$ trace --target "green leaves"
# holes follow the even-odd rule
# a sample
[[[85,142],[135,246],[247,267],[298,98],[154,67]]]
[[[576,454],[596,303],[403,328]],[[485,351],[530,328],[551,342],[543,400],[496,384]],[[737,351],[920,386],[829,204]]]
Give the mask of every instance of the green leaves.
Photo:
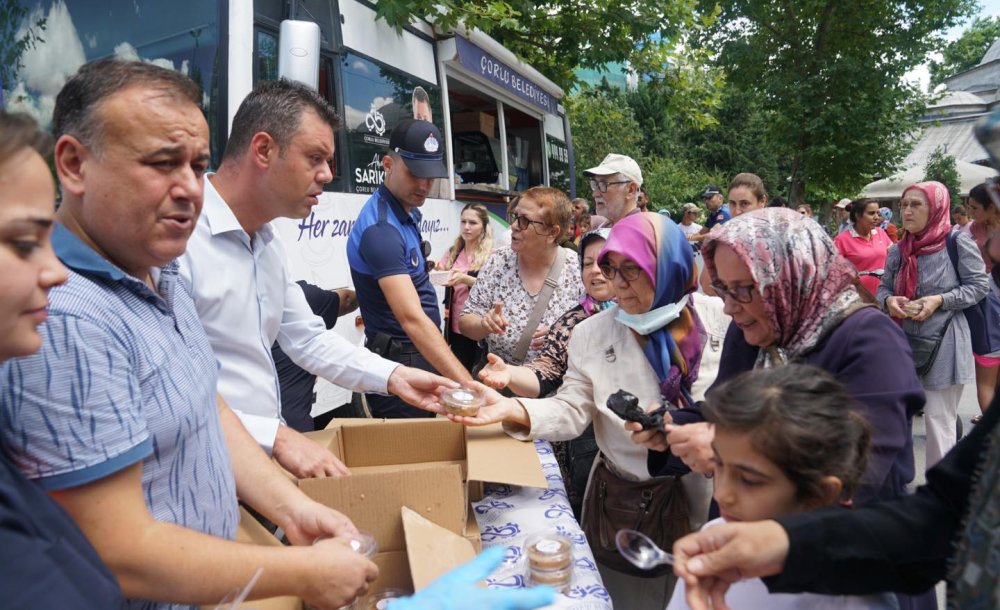
[[[763,111],[771,118],[768,140],[790,153],[792,185],[791,200],[802,200],[807,183],[827,192],[854,193],[876,173],[890,174],[906,152],[907,140],[926,104],[921,92],[901,80],[905,73],[925,60],[928,53],[941,44],[941,32],[966,18],[975,8],[974,0],[860,0],[852,3],[835,0],[726,0],[719,3],[719,20],[702,36],[701,44],[720,48],[719,64],[726,69],[730,84],[759,99]]]
[[[1000,36],[1000,18],[976,18],[966,31],[956,40],[948,44],[942,51],[942,61],[932,61],[929,66],[932,86],[942,82],[945,78],[967,70],[977,65],[990,47]]]
[[[960,188],[961,182],[955,158],[947,153],[946,148],[937,147],[928,158],[924,168],[925,174],[924,181],[939,181],[949,190],[951,205],[957,205],[961,204]]]
[[[711,10],[705,15],[695,14],[696,0],[673,0],[669,3],[658,0],[551,0],[547,2],[455,0],[434,1],[424,0],[380,0],[376,4],[377,16],[398,30],[415,18],[435,25],[443,31],[449,31],[460,21],[468,27],[475,27],[487,33],[563,88],[568,90],[578,82],[573,72],[578,68],[602,69],[608,63],[628,61],[651,71],[665,62],[657,42],[678,40],[683,31],[700,27],[703,22],[711,19]]]

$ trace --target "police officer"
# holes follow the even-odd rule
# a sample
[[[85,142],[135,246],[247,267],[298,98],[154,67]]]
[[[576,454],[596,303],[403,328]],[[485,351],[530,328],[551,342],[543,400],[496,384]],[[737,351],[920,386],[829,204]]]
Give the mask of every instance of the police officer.
[[[427,264],[430,243],[422,240],[420,229],[421,214],[419,210],[428,196],[434,179],[446,177],[448,173],[443,161],[444,143],[439,130],[431,123],[423,120],[407,119],[398,124],[391,134],[388,151],[383,158],[384,182],[365,204],[351,232],[348,243],[348,259],[365,326],[366,346],[386,358],[410,366],[442,374],[457,381],[471,380],[470,374],[449,349],[442,334],[437,295],[429,280]],[[366,398],[373,416],[394,418],[413,417],[432,417],[433,413],[416,409],[393,397],[368,394]]]

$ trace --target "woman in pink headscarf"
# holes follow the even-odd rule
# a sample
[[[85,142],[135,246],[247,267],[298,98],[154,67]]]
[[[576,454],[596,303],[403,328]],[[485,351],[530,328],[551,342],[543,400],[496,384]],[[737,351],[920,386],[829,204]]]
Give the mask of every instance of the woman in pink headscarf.
[[[929,469],[957,442],[955,422],[959,402],[964,385],[976,381],[970,333],[963,311],[986,296],[989,286],[982,259],[974,241],[965,233],[954,236],[957,255],[954,263],[947,247],[950,231],[950,199],[947,189],[940,182],[922,182],[904,189],[899,208],[906,237],[889,248],[885,272],[877,293],[877,301],[901,326],[913,348],[914,362],[926,393],[924,416],[927,434],[926,463]]]

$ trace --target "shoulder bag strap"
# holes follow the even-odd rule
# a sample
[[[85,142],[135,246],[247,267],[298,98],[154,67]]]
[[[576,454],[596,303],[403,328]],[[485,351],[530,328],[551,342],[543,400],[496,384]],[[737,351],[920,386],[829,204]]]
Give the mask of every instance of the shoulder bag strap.
[[[550,268],[534,307],[515,348],[513,356],[516,364],[523,363],[533,336],[547,308],[549,302],[558,284],[558,280],[565,263],[565,248],[559,246],[555,259]]]

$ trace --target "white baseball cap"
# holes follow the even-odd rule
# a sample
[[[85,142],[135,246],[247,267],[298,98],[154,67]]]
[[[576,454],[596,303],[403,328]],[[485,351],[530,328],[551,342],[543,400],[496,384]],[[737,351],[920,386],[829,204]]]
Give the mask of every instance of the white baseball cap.
[[[642,174],[638,164],[631,157],[619,154],[611,153],[604,158],[599,166],[584,171],[586,175],[604,176],[616,174],[621,174],[630,180],[635,182],[641,186],[643,182]]]

